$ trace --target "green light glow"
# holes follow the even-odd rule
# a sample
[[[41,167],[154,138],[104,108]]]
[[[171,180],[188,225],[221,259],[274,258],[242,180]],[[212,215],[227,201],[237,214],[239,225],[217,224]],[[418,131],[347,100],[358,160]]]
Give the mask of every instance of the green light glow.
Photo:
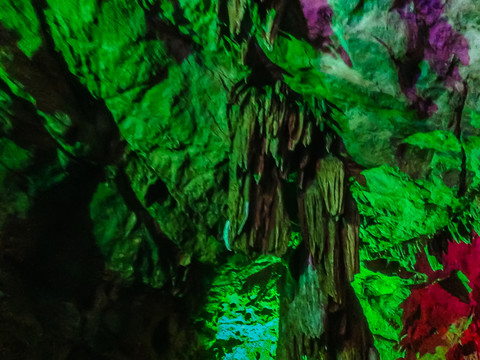
[[[371,271],[362,266],[360,272],[355,275],[355,280],[352,285],[362,306],[365,315],[368,321],[370,329],[374,335],[375,345],[380,354],[381,360],[396,360],[404,355],[398,345],[402,328],[402,311],[400,307],[402,303],[410,294],[410,286],[416,282],[414,280],[402,279],[397,276],[388,276],[377,272]]]
[[[42,40],[39,34],[39,23],[34,11],[34,9],[31,2],[27,0],[5,0],[0,3],[0,23],[9,29],[15,31],[19,36],[18,46],[28,57],[32,57],[39,48],[41,46]]]
[[[213,282],[204,308],[197,321],[205,327],[204,346],[213,357],[219,359],[257,359],[266,360],[275,359],[276,345],[278,339],[279,301],[278,282],[284,271],[283,264],[279,258],[271,256],[261,256],[253,262],[241,255],[233,255],[228,262],[218,269],[218,275]]]

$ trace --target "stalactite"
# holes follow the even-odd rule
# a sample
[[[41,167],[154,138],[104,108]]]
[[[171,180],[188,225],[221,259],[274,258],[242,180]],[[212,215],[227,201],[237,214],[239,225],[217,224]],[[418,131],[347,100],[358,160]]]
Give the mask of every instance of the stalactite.
[[[355,203],[351,197],[350,193],[347,192],[345,202],[345,210],[342,222],[342,231],[341,235],[343,251],[344,264],[346,273],[346,277],[349,282],[354,281],[354,275],[359,272],[359,226],[360,219],[357,207]]]
[[[299,203],[299,208],[302,209],[303,216],[301,216],[302,222],[302,232],[304,240],[308,244],[309,250],[316,262],[323,257],[323,253],[325,246],[325,231],[327,224],[324,214],[324,204],[318,184],[314,182],[307,190]]]
[[[232,153],[230,164],[228,228],[227,240],[233,249],[247,253],[251,252],[272,253],[280,256],[286,253],[290,230],[290,220],[284,204],[283,193],[288,175],[299,171],[300,185],[303,181],[303,171],[310,171],[310,167],[315,165],[314,158],[307,156],[303,165],[308,166],[304,169],[292,163],[292,159],[304,152],[306,146],[312,146],[312,131],[318,120],[309,107],[299,101],[299,97],[282,82],[278,80],[274,86],[258,87],[237,85],[232,94],[232,101],[239,105],[232,105],[230,113],[233,118],[231,132],[233,138]],[[318,183],[316,188],[318,204],[314,205],[312,209],[320,209],[325,207],[321,188]],[[329,163],[325,167],[325,171],[331,171]],[[326,224],[317,230],[323,233]],[[316,215],[309,213],[313,220]],[[325,187],[338,185],[326,185]]]
[[[299,208],[303,209],[301,215],[302,233],[312,255],[315,264],[322,269],[323,289],[329,295],[338,303],[342,303],[342,288],[344,281],[339,270],[342,265],[342,253],[344,257],[344,264],[351,269],[355,268],[355,262],[352,250],[356,248],[356,237],[354,232],[358,230],[342,217],[344,205],[344,183],[345,173],[342,161],[330,154],[317,162],[318,171],[315,180],[311,186],[305,190],[305,195],[299,200]],[[347,273],[353,273],[347,269]]]
[[[228,14],[230,29],[231,34],[239,35],[241,28],[241,23],[243,19],[246,9],[249,0],[228,0],[227,3]]]
[[[342,214],[343,210],[343,203],[344,185],[345,173],[343,163],[337,158],[330,154],[319,162],[318,180],[327,211],[335,218]]]

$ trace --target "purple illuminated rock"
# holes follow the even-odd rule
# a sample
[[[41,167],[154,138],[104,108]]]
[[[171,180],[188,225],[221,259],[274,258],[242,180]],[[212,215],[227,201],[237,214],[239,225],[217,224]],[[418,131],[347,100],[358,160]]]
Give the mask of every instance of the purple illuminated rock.
[[[342,46],[335,47],[331,38],[334,33],[331,26],[333,12],[327,1],[328,0],[300,0],[303,12],[307,22],[309,38],[315,47],[324,52],[330,53],[332,48],[334,48],[336,53],[340,56],[347,65],[352,66],[352,63],[350,57]]]
[[[327,0],[301,0],[302,7],[307,23],[309,31],[309,36],[312,41],[320,37],[325,39],[326,41],[331,42],[329,38],[333,33],[331,26],[331,18],[333,14],[332,10],[328,4]]]
[[[392,9],[395,9],[406,23],[408,31],[407,51],[404,59],[395,60],[399,75],[399,81],[402,91],[421,117],[427,117],[436,112],[437,107],[431,99],[425,99],[417,94],[416,86],[420,73],[419,65],[422,60],[426,60],[432,69],[437,73],[439,80],[444,81],[445,85],[452,89],[457,89],[456,85],[462,81],[458,67],[458,60],[464,65],[469,64],[468,43],[465,37],[454,30],[444,17],[444,3],[440,0],[402,0],[394,2]]]
[[[410,73],[411,79],[415,83],[420,71],[417,65],[421,60],[425,59],[447,86],[454,88],[456,82],[461,82],[461,78],[458,69],[457,59],[464,65],[468,65],[469,61],[469,47],[468,42],[464,36],[454,30],[443,15],[444,11],[444,5],[442,1],[438,0],[415,0],[411,1],[396,1],[392,8],[396,9],[401,17],[405,20],[408,30],[408,40],[406,57],[406,61],[411,60],[417,63],[415,70]],[[405,87],[404,91],[408,98],[412,98],[407,93],[412,91]]]

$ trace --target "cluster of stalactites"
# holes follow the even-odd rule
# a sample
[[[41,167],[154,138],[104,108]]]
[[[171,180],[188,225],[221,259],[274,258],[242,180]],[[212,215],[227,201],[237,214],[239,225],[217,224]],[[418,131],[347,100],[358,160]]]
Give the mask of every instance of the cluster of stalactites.
[[[232,153],[230,158],[229,207],[228,221],[225,230],[225,242],[240,251],[270,253],[280,256],[286,252],[290,233],[290,221],[283,196],[284,188],[290,174],[295,171],[291,159],[297,148],[306,148],[311,142],[311,131],[316,121],[314,116],[300,103],[291,97],[287,86],[279,82],[275,86],[262,88],[248,87],[237,96],[237,105],[232,106]],[[299,171],[299,178],[303,177]]]
[[[283,196],[284,188],[291,170],[290,158],[298,146],[307,147],[311,141],[311,131],[312,125],[308,126],[304,120],[308,117],[313,118],[302,105],[289,99],[287,87],[279,82],[275,87],[258,88],[250,87],[238,97],[238,105],[232,106],[232,125],[233,146],[230,164],[229,195],[229,220],[225,230],[226,242],[238,251],[268,253],[280,256],[286,252],[290,235],[290,221]]]
[[[303,236],[313,262],[322,280],[324,291],[340,304],[342,296],[341,284],[346,280],[351,281],[358,270],[358,261],[356,253],[358,246],[358,213],[346,189],[346,171],[343,162],[331,151],[324,126],[325,121],[320,106],[307,105],[283,83],[278,82],[274,87],[247,87],[235,94],[236,104],[231,107],[232,126],[231,133],[233,138],[229,177],[228,219],[224,234],[227,247],[237,251],[249,253],[268,253],[280,256],[286,252],[290,238],[292,210],[285,207],[293,205],[287,201],[286,191],[294,191],[297,199],[296,209]]]
[[[356,250],[358,249],[358,215],[351,200],[346,192],[345,183],[346,174],[343,162],[332,154],[329,154],[317,161],[316,178],[299,199],[300,217],[303,235],[306,242],[313,262],[321,278],[324,292],[329,295],[338,303],[342,303],[345,280],[352,281],[354,275],[358,270],[358,262]]]

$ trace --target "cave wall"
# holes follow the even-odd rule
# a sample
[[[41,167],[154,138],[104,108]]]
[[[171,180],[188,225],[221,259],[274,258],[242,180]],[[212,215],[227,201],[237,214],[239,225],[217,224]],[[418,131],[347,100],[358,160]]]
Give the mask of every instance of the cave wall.
[[[478,274],[474,262],[479,226],[478,191],[480,171],[479,54],[480,34],[478,5],[474,0],[391,1],[281,0],[109,1],[1,0],[0,11],[0,353],[4,359],[104,359],[279,358],[398,359],[461,358],[480,352],[476,299]],[[446,313],[452,314],[439,323],[432,320]]]

